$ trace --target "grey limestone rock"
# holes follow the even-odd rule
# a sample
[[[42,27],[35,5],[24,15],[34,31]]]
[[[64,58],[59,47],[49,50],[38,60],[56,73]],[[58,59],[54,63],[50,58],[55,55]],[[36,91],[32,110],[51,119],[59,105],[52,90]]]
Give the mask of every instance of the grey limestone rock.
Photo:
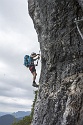
[[[76,26],[75,21],[74,23],[75,18],[80,19],[83,17],[83,0],[28,0],[28,3],[29,13],[33,21],[34,25],[35,28],[38,35],[38,40],[40,44],[41,54],[41,68],[40,83],[37,100],[35,107],[32,125],[83,125],[83,41],[78,32]],[[79,27],[82,33],[83,33],[83,21],[79,23]]]

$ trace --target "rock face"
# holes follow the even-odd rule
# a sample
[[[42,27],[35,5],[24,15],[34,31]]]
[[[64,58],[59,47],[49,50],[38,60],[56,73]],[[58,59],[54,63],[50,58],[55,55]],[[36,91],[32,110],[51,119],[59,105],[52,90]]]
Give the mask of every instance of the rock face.
[[[83,41],[77,30],[75,22],[74,23],[75,18],[80,19],[83,17],[83,0],[28,0],[28,4],[29,12],[30,15],[33,20],[34,26],[37,32],[38,36],[38,40],[40,44],[41,54],[41,58],[42,64],[41,68],[40,83],[39,91],[37,101],[35,107],[34,115],[32,125],[83,125]],[[82,33],[83,33],[83,21],[79,22],[79,27]]]

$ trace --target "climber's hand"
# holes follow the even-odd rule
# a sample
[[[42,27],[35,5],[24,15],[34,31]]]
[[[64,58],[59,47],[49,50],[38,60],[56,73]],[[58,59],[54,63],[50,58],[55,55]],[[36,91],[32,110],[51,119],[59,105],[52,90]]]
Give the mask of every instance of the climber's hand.
[[[40,58],[40,56],[38,56],[38,61]]]
[[[38,58],[39,60],[40,58],[40,54],[37,54]]]

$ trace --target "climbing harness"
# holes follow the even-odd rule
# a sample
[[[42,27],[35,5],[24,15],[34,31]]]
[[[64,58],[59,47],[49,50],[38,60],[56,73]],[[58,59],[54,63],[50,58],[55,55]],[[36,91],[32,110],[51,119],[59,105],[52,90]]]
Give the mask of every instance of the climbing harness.
[[[83,34],[82,34],[78,24],[79,22],[83,21],[83,18],[79,20],[79,18],[77,21],[76,17],[74,23],[75,21],[76,25],[77,29],[83,41]]]

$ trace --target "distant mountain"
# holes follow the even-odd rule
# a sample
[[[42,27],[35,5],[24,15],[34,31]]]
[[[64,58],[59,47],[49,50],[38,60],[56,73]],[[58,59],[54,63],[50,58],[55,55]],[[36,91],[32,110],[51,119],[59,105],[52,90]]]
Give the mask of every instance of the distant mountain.
[[[20,111],[12,113],[8,112],[0,112],[0,116],[1,116],[9,114],[14,116],[14,117],[18,118],[30,115],[30,111]]]
[[[0,116],[2,116],[8,114],[12,114],[9,112],[0,112]]]
[[[3,115],[1,116],[0,117],[0,125],[12,125],[13,122],[16,122],[23,119],[23,117],[30,115],[30,111],[25,111],[27,112],[23,111],[20,111],[16,112],[8,114],[5,112],[0,112],[0,115]]]
[[[20,111],[12,113],[13,116],[17,118],[24,117],[30,115],[30,111],[25,111],[27,112],[23,111]]]
[[[13,122],[18,121],[20,120],[18,119],[13,116],[9,114],[5,115],[0,117],[0,125],[12,125]]]

